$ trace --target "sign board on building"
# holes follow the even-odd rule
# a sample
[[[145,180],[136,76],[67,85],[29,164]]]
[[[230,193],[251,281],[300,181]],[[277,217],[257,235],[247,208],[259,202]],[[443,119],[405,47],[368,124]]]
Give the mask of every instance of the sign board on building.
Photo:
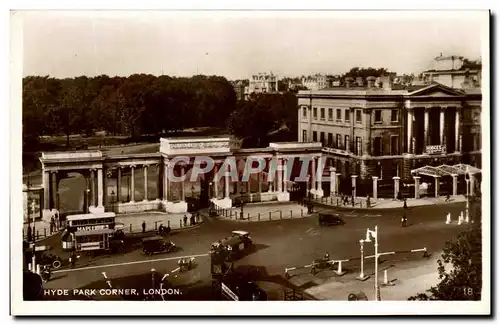
[[[446,146],[444,145],[429,145],[431,146],[426,146],[426,153],[429,154],[445,154],[446,152]]]
[[[221,283],[221,287],[223,292],[230,298],[235,301],[239,301],[239,300],[238,296],[223,283]]]
[[[98,230],[107,229],[110,227],[107,225],[93,225],[91,226],[79,226],[77,227],[77,231],[85,231]]]

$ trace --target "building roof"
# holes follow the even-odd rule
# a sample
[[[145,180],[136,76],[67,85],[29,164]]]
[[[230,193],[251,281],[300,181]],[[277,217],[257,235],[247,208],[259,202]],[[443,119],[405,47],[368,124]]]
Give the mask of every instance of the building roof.
[[[411,170],[411,173],[414,174],[435,177],[450,176],[455,174],[456,175],[475,174],[481,173],[481,169],[472,166],[467,164],[457,164],[452,166],[448,165],[441,165],[437,167],[431,166],[426,166]]]

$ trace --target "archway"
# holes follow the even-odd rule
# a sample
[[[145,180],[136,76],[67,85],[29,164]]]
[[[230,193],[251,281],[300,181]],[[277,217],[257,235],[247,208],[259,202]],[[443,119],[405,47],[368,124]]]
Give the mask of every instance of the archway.
[[[88,178],[83,173],[77,172],[59,172],[58,179],[58,192],[55,194],[59,197],[58,202],[60,203],[56,207],[59,211],[61,215],[84,213],[87,211],[86,207],[91,204],[91,195],[93,195],[92,190],[88,183]],[[91,189],[87,199],[86,190]]]

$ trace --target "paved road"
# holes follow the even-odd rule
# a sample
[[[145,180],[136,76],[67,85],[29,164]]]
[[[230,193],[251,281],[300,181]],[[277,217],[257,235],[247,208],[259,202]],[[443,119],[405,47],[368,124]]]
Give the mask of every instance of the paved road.
[[[464,204],[454,204],[443,206],[426,206],[413,208],[408,212],[409,226],[405,228],[400,227],[401,212],[393,211],[378,211],[372,214],[365,212],[359,213],[353,212],[341,213],[347,223],[343,226],[323,228],[319,227],[316,219],[312,217],[288,220],[247,223],[225,220],[208,220],[198,229],[174,235],[170,238],[181,248],[179,252],[145,257],[141,253],[139,244],[123,254],[97,257],[89,261],[83,259],[74,270],[60,270],[55,272],[53,280],[46,284],[46,288],[72,288],[95,285],[102,286],[104,282],[102,272],[106,272],[107,277],[111,280],[126,276],[147,273],[153,268],[160,274],[169,273],[177,267],[178,257],[195,255],[197,267],[187,273],[169,277],[172,283],[179,285],[198,285],[210,283],[208,250],[211,243],[226,236],[233,230],[239,229],[249,231],[253,240],[257,243],[257,251],[239,260],[235,265],[256,267],[270,276],[282,276],[285,267],[307,264],[323,255],[327,250],[333,259],[355,258],[359,256],[359,239],[365,237],[367,227],[373,229],[376,224],[379,228],[379,252],[414,249],[426,247],[430,252],[439,252],[446,241],[454,238],[459,231],[466,228],[456,224],[457,217],[464,208]],[[445,225],[445,215],[450,212],[455,224]],[[372,254],[373,247],[365,247],[365,254]]]

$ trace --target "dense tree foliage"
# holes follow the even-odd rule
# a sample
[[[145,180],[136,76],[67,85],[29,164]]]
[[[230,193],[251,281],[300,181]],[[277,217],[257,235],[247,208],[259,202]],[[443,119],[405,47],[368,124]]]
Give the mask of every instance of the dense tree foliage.
[[[480,227],[474,227],[463,232],[453,241],[447,242],[443,251],[442,257],[438,262],[438,270],[440,281],[437,285],[430,288],[427,293],[422,293],[408,299],[411,300],[481,300],[482,278],[482,240]]]
[[[105,131],[111,134],[133,136],[145,134],[155,134],[174,131],[189,127],[207,126],[212,127],[223,127],[227,119],[236,107],[236,95],[232,86],[225,78],[214,76],[195,76],[191,78],[175,78],[142,74],[137,74],[127,77],[117,77],[99,76],[92,78],[82,77],[63,79],[36,76],[24,77],[23,82],[23,147],[34,148],[41,135],[65,135],[69,138],[70,134],[80,134],[89,135],[96,131]]]
[[[355,67],[351,69],[348,72],[341,76],[341,79],[345,79],[347,77],[351,77],[355,79],[357,77],[362,77],[364,81],[365,79],[371,76],[376,77],[380,77],[383,75],[390,74],[386,68],[377,68],[377,69],[369,67],[370,68],[363,68]]]
[[[234,134],[239,137],[254,140],[250,142],[259,147],[267,146],[270,132],[280,130],[292,130],[295,137],[289,141],[296,140],[297,118],[297,99],[294,93],[288,92],[283,93],[253,94],[249,101],[244,101],[238,102],[237,109],[232,113],[227,122],[228,129]]]

